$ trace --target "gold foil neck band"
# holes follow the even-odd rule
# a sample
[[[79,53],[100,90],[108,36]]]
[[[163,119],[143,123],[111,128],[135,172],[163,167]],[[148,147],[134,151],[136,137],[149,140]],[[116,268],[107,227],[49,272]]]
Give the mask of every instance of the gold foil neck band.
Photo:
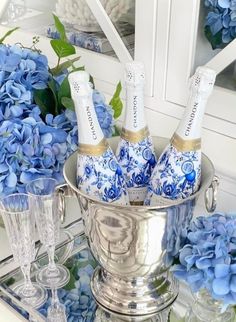
[[[200,149],[201,149],[201,139],[185,140],[181,138],[181,137],[176,134],[174,134],[171,140],[171,144],[179,151],[183,152],[190,151],[196,151]]]
[[[84,144],[80,144],[78,149],[78,153],[84,155],[97,156],[101,156],[107,149],[109,145],[105,139],[103,139],[99,144],[95,145]]]
[[[142,206],[144,203],[144,201],[130,201],[130,205],[137,206]]]
[[[137,132],[130,131],[123,128],[122,129],[121,133],[121,137],[127,141],[134,143],[137,143],[143,140],[149,135],[149,131],[147,127],[144,127],[144,128]]]

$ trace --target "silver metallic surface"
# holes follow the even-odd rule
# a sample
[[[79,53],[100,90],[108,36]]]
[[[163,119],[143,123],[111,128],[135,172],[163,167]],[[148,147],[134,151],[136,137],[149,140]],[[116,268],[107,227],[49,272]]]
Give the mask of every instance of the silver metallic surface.
[[[167,270],[183,245],[189,223],[192,218],[195,203],[200,194],[205,192],[211,186],[214,176],[214,168],[210,160],[203,154],[202,159],[202,179],[199,191],[185,200],[168,201],[166,198],[163,203],[156,207],[140,206],[121,206],[98,201],[80,192],[76,186],[76,167],[77,155],[75,152],[66,162],[64,168],[65,179],[69,186],[76,192],[81,205],[82,215],[85,226],[85,231],[92,253],[102,267],[95,271],[91,284],[94,296],[99,304],[111,311],[133,317],[143,315],[150,315],[168,308],[174,301],[178,293],[178,287],[177,283]],[[154,137],[153,141],[158,155],[162,152],[168,141],[162,138]],[[112,149],[116,146],[119,138],[113,138],[110,142]]]
[[[220,181],[218,177],[216,176],[214,176],[213,180],[209,188],[206,190],[205,195],[205,202],[206,208],[208,212],[212,212],[215,211],[217,203],[217,199],[218,189]]]
[[[165,322],[169,321],[168,319],[170,312],[170,308],[168,308],[158,314],[153,315],[149,316],[129,316],[119,315],[113,312],[110,312],[105,310],[98,306],[95,317],[94,322],[122,322],[126,321],[129,322]]]
[[[66,197],[68,196],[73,197],[75,194],[68,185],[67,183],[62,183],[64,184],[57,185],[55,191],[56,189],[56,194],[58,195],[59,207],[60,218],[61,224],[63,224],[65,223],[66,215]]]

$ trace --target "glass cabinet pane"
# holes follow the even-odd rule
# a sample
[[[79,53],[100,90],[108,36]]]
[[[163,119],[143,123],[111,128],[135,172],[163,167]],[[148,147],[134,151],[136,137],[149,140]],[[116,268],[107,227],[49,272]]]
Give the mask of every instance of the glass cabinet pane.
[[[67,36],[71,43],[77,46],[115,57],[114,51],[93,14],[84,0],[52,0],[48,1],[44,0],[4,0],[6,3],[0,22],[4,25],[11,27],[18,26],[23,30],[56,39],[59,35],[55,28],[53,21],[52,12],[56,13],[65,25]],[[133,57],[134,54],[135,18],[135,0],[100,0],[103,7],[116,28],[128,50]]]
[[[233,1],[204,0],[200,2],[200,9],[196,47],[196,51],[194,69],[200,65],[207,64],[208,61],[216,55],[232,41],[236,36],[236,5],[233,5]],[[216,85],[225,88],[233,90],[236,90],[236,68],[235,63],[231,63],[216,77]]]
[[[134,56],[134,52],[135,30],[135,0],[100,0],[103,7],[110,18],[123,41],[130,53],[133,58]]]

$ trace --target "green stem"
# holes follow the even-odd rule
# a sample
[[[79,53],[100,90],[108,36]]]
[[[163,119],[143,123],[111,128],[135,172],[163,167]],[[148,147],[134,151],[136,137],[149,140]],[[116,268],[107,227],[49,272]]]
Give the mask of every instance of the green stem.
[[[61,59],[62,58],[58,57],[58,61],[57,64],[56,69],[58,69],[60,64]]]

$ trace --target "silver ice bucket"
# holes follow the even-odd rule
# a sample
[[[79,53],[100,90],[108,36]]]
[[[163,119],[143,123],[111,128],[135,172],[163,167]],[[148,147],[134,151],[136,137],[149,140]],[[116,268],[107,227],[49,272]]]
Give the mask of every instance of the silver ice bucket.
[[[66,162],[64,166],[64,175],[66,181],[76,194],[80,203],[86,233],[91,251],[98,262],[101,266],[94,273],[91,284],[93,294],[97,302],[104,308],[128,317],[142,316],[150,316],[167,309],[175,300],[178,294],[178,283],[172,276],[168,269],[172,264],[184,242],[189,224],[192,218],[195,204],[200,194],[205,194],[206,205],[208,210],[214,210],[217,182],[214,176],[214,167],[208,157],[203,154],[202,159],[202,178],[200,190],[189,198],[175,201],[164,199],[162,204],[156,207],[142,206],[121,206],[114,204],[97,201],[79,191],[76,186],[76,173],[77,153],[73,153]],[[153,139],[158,157],[169,140],[155,136]],[[119,138],[112,138],[109,143],[115,151]]]

